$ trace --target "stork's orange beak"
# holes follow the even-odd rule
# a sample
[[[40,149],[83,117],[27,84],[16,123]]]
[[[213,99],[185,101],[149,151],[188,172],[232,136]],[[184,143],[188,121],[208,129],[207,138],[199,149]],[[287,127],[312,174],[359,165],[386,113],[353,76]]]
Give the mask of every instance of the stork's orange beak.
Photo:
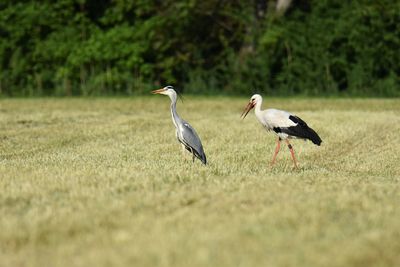
[[[155,90],[150,93],[155,94],[161,94],[161,93],[166,91],[166,89],[162,88],[161,89]]]
[[[249,112],[255,105],[253,102],[254,101],[250,101],[245,108],[241,115],[241,118],[244,119],[246,117]]]

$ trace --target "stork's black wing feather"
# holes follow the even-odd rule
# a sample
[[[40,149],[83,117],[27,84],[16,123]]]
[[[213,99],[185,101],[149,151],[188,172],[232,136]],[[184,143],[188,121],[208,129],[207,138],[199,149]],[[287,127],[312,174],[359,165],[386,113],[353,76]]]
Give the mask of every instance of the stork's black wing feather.
[[[300,118],[296,116],[291,115],[290,114],[289,119],[295,123],[297,123],[303,126],[307,126],[306,122],[305,122]]]
[[[319,146],[320,145],[322,141],[318,134],[311,128],[300,118],[296,116],[290,115],[288,118],[298,125],[287,127],[281,127],[278,129],[273,128],[275,132],[279,131],[285,133],[289,135],[298,137],[299,138],[308,139],[312,141],[315,144]]]

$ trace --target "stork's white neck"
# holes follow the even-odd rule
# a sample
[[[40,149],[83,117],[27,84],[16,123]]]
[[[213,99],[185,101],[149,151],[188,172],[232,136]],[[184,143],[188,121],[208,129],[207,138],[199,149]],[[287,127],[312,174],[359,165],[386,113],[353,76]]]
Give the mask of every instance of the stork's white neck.
[[[258,99],[255,105],[255,113],[258,119],[259,117],[260,119],[261,114],[261,110],[262,100],[261,98],[259,99]]]

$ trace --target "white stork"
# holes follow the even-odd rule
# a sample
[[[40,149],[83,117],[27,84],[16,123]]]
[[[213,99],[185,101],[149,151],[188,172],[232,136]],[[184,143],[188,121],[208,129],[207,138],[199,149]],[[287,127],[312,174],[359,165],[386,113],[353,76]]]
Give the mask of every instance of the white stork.
[[[271,165],[275,163],[277,155],[280,149],[280,141],[285,140],[291,153],[295,168],[298,168],[293,148],[288,139],[296,138],[310,140],[319,147],[322,141],[316,132],[312,129],[300,118],[286,111],[275,109],[271,109],[261,110],[262,98],[260,94],[256,94],[251,97],[250,101],[243,112],[241,116],[244,119],[251,109],[255,106],[255,114],[260,123],[269,131],[274,131],[277,136],[277,144]]]

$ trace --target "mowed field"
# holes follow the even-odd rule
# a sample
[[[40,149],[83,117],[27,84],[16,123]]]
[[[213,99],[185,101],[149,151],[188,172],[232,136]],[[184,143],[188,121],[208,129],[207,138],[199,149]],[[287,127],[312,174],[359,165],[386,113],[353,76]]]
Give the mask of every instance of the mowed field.
[[[198,131],[210,164],[206,166],[183,157],[169,113],[170,100],[165,95],[132,98],[58,99],[0,99],[0,266],[195,266],[400,266],[400,100],[364,99],[264,99],[263,108],[271,107],[289,110],[303,119],[318,132],[323,140],[321,148],[298,139],[292,142],[300,164],[300,170],[293,170],[288,148],[282,145],[276,166],[269,165],[275,146],[275,136],[265,131],[256,119],[253,111],[242,121],[240,115],[247,102],[248,98],[217,98],[188,97],[178,104],[178,113]]]

